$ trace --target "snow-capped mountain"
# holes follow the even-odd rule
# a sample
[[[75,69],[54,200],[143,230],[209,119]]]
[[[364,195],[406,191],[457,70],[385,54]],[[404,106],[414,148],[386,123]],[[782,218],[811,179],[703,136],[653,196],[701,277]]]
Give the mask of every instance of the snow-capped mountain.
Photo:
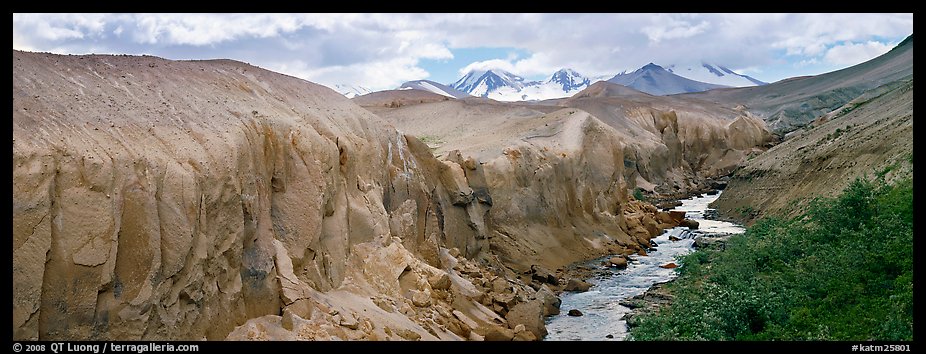
[[[490,69],[488,70],[475,70],[468,73],[450,86],[455,89],[469,94],[473,96],[489,97],[489,93],[505,87],[518,91],[524,87],[536,83],[526,81],[524,78],[503,70],[497,69]]]
[[[561,88],[565,92],[576,91],[576,90],[580,91],[585,88],[590,84],[590,79],[571,69],[561,69],[555,73],[548,79],[543,84],[555,84]]]
[[[702,62],[694,64],[675,64],[666,66],[665,69],[670,72],[689,79],[702,82],[734,87],[741,87],[763,85],[768,84],[746,75],[739,74],[721,65],[706,63]]]
[[[727,86],[692,80],[673,73],[656,64],[650,63],[630,73],[624,72],[619,74],[608,80],[610,82],[630,87],[637,90],[654,95],[669,95],[673,94],[706,91],[717,88],[722,88]]]
[[[484,71],[472,71],[450,86],[456,89],[474,96],[485,97],[499,101],[524,101],[541,100],[568,97],[584,89],[590,85],[592,80],[571,69],[561,69],[543,81],[528,81],[521,77],[503,70],[493,69]]]
[[[404,83],[398,88],[399,90],[414,89],[430,92],[453,98],[461,98],[470,97],[470,95],[466,93],[453,88],[452,87],[428,80],[417,80],[415,81],[409,81]]]
[[[334,88],[335,90],[348,98],[352,98],[364,95],[372,92],[370,89],[360,86],[344,84],[336,84]]]

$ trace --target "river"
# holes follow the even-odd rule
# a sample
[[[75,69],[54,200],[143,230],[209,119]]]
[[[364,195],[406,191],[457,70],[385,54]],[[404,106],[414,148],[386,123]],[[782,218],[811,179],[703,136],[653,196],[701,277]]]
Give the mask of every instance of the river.
[[[699,222],[699,229],[690,231],[686,228],[678,227],[668,230],[652,240],[658,244],[657,250],[649,252],[648,256],[630,256],[631,261],[626,269],[611,271],[602,276],[586,280],[593,284],[589,291],[581,293],[564,292],[560,296],[562,301],[560,314],[548,317],[545,322],[549,333],[543,340],[623,340],[627,337],[628,331],[625,321],[620,318],[631,310],[619,304],[621,300],[642,294],[654,284],[666,282],[677,276],[675,270],[659,267],[672,262],[678,263],[676,257],[693,252],[694,237],[703,234],[728,234],[741,233],[745,231],[740,225],[723,221],[703,219],[705,211],[709,210],[708,205],[720,196],[722,192],[714,195],[703,195],[683,200],[681,205],[671,210],[686,211],[686,217]],[[599,267],[605,257],[586,262],[586,266]],[[567,316],[569,309],[579,309],[585,315],[577,317]],[[682,239],[677,241],[670,241],[670,235]]]

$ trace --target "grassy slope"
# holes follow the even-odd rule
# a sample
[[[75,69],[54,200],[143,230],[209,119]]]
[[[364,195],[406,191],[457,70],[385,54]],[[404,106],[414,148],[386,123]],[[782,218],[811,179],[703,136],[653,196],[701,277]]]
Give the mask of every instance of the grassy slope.
[[[657,313],[643,315],[631,335],[638,340],[912,340],[913,327],[913,249],[912,178],[889,185],[878,177],[874,181],[856,180],[835,199],[817,199],[805,213],[790,219],[763,218],[741,235],[732,237],[724,250],[699,251],[682,258],[681,276],[668,287],[675,297],[672,304]]]

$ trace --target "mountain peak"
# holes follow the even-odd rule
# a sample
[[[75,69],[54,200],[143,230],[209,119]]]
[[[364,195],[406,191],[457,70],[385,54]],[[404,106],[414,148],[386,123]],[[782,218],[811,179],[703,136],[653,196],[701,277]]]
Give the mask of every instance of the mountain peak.
[[[690,61],[692,62],[674,63],[665,67],[667,71],[688,79],[713,84],[734,87],[742,87],[762,85],[766,83],[748,76],[740,74],[726,66],[706,61]]]
[[[369,88],[357,85],[341,84],[335,84],[334,90],[349,98],[352,98],[368,94],[372,92]]]
[[[651,62],[640,68],[642,69],[639,70],[664,70],[664,68],[663,67],[658,65]]]
[[[590,79],[584,76],[572,69],[568,68],[562,68],[555,73],[545,82],[562,88],[562,92],[569,92],[582,89],[586,87],[590,84]]]
[[[489,92],[494,91],[503,87],[511,87],[516,90],[519,90],[529,83],[526,83],[524,78],[501,69],[493,68],[492,69],[476,70],[472,70],[457,81],[450,85],[451,88],[455,89],[474,96],[488,97]]]
[[[484,97],[501,101],[518,101],[541,100],[567,97],[587,87],[591,83],[590,79],[570,68],[562,68],[543,81],[531,81],[502,69],[494,69],[474,70],[467,73],[461,78],[449,86],[472,96]]]
[[[402,84],[398,89],[401,90],[412,89],[424,91],[454,98],[462,98],[469,97],[469,95],[453,88],[430,80],[416,80],[414,81],[409,81]]]
[[[609,82],[626,86],[653,95],[668,95],[682,93],[696,92],[709,90],[726,86],[703,82],[694,80],[681,76],[681,72],[675,67],[673,71],[667,70],[660,66],[653,63],[650,63],[635,71],[630,73],[621,73],[608,80]]]

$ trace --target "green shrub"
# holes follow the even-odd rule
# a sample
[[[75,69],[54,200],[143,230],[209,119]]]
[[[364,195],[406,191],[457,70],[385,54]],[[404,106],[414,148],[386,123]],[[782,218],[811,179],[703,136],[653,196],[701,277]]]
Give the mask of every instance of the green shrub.
[[[644,199],[643,190],[640,188],[638,187],[633,190],[633,196],[636,200],[643,201]]]
[[[908,179],[888,186],[880,178],[873,181],[856,180],[836,198],[815,199],[806,213],[791,219],[762,218],[744,234],[731,237],[724,250],[697,251],[681,259],[680,276],[667,287],[675,296],[672,304],[655,313],[641,316],[630,334],[637,340],[912,340],[913,327],[912,180]]]

